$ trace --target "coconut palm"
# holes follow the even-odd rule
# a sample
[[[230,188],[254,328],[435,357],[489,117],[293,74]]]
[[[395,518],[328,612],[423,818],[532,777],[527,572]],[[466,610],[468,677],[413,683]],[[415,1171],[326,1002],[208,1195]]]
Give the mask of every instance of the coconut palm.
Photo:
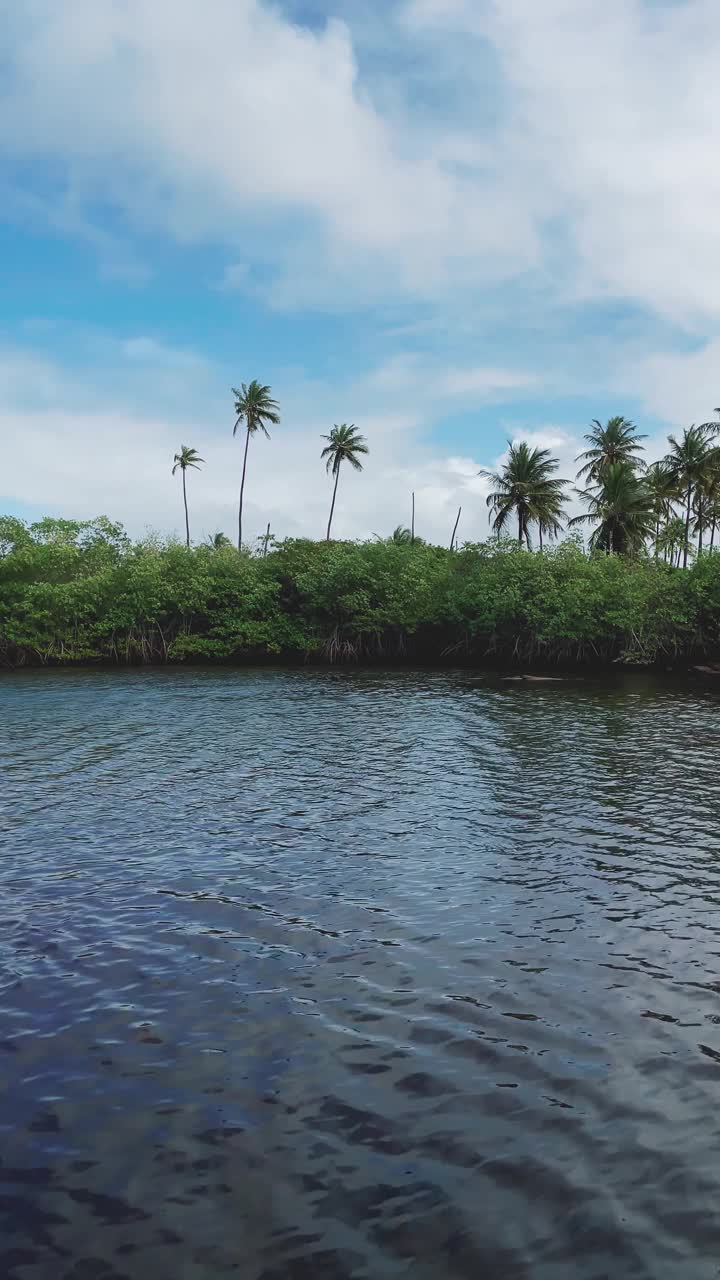
[[[180,451],[174,455],[174,464],[172,470],[173,476],[179,468],[182,474],[182,484],[186,529],[186,546],[190,547],[190,537],[186,482],[186,472],[188,468],[199,469],[200,465],[204,463],[204,459],[200,458],[195,449],[182,444]]]
[[[714,545],[713,518],[711,514],[712,509],[717,507],[720,500],[720,449],[715,445],[708,449],[705,468],[695,487],[693,506],[694,517],[693,532],[698,537],[698,553],[702,552],[704,531],[709,524],[711,528],[711,541]],[[714,429],[717,424],[704,424],[706,429]]]
[[[714,548],[717,529],[720,525],[720,500],[714,499],[709,501],[705,509],[705,516],[707,524],[710,528],[710,535],[709,550],[712,552]]]
[[[642,452],[641,441],[647,437],[639,434],[634,424],[623,416],[616,416],[609,419],[604,427],[598,419],[593,420],[590,432],[583,438],[592,446],[575,459],[584,463],[577,474],[577,480],[584,476],[589,483],[598,483],[604,470],[612,464],[623,462],[639,465],[638,454]]]
[[[653,501],[643,477],[638,476],[631,461],[612,463],[602,470],[599,482],[591,488],[576,491],[589,510],[569,521],[570,526],[589,523],[596,525],[590,539],[590,549],[623,554],[634,554],[642,550],[646,539],[653,535]]]
[[[661,528],[674,518],[673,502],[681,496],[675,476],[665,461],[660,460],[650,465],[644,475],[645,485],[651,497],[655,528],[654,538],[655,556],[657,557],[660,551],[660,541]]]
[[[525,441],[517,444],[510,443],[507,460],[500,473],[483,469],[478,474],[492,482],[494,488],[487,498],[487,504],[493,514],[493,529],[500,536],[511,518],[516,517],[518,524],[518,542],[520,546],[525,542],[530,550],[530,525],[536,522],[539,526],[541,547],[543,532],[552,535],[560,530],[563,517],[564,491],[567,482],[555,476],[559,463],[547,449],[531,448]]]
[[[685,505],[685,537],[683,551],[683,568],[687,567],[693,497],[706,478],[711,467],[711,445],[713,430],[717,424],[705,424],[698,426],[694,425],[684,430],[682,436],[679,440],[672,434],[668,438],[671,448],[665,460],[677,484],[683,488]]]
[[[684,517],[674,516],[666,523],[659,536],[659,545],[665,560],[678,567],[683,554],[686,550],[692,554],[692,549],[687,542],[685,521]]]
[[[280,424],[279,404],[271,397],[271,388],[254,380],[249,384],[241,384],[242,389],[231,388],[235,399],[235,409],[236,419],[233,431],[234,437],[241,422],[246,424],[246,438],[243,459],[243,465],[239,501],[238,526],[238,550],[242,550],[242,523],[243,501],[249,441],[251,437],[260,429],[268,439],[267,424]]]
[[[218,532],[214,535],[208,535],[208,543],[212,549],[217,551],[232,546],[232,544],[230,540],[224,532]]]
[[[369,451],[364,437],[358,433],[354,424],[334,424],[330,433],[321,437],[329,442],[321,454],[321,458],[326,460],[326,471],[333,474],[335,478],[330,512],[327,529],[326,540],[329,541],[338,485],[340,470],[343,461],[347,461],[355,470],[362,471],[363,467],[358,455],[367,455]]]

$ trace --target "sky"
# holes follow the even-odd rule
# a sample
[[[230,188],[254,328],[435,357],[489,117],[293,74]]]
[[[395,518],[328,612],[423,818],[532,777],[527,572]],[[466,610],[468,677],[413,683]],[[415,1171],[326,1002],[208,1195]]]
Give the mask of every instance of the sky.
[[[650,456],[661,456],[667,432],[709,418],[720,399],[720,6],[713,0],[423,0],[36,0],[0,0],[0,440],[0,510],[27,518],[107,514],[131,531],[183,532],[180,484],[170,471],[180,445],[193,445],[207,463],[188,478],[194,539],[235,529],[243,442],[233,438],[233,387],[258,377],[281,405],[282,424],[250,445],[244,526],[248,535],[323,536],[332,492],[319,453],[333,423],[354,422],[370,447],[363,473],[341,475],[335,525],[337,537],[385,536],[408,519],[415,490],[418,534],[447,542],[461,505],[460,540],[487,535],[486,482],[477,471],[497,464],[513,438],[551,448],[570,480],[589,420],[623,413],[647,433]]]

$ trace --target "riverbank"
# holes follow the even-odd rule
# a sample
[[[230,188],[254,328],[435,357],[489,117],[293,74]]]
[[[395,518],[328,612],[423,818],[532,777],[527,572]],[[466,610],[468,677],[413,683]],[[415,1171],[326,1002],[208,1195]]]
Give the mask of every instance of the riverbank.
[[[363,543],[285,541],[260,557],[210,545],[190,548],[152,538],[134,543],[106,519],[89,522],[44,521],[32,527],[7,518],[0,522],[0,664],[7,668],[38,665],[247,662],[393,664],[449,666],[486,665],[530,672],[613,668],[619,665],[685,669],[720,662],[720,554],[704,555],[686,572],[655,560],[588,554],[574,541],[534,555],[511,543],[469,545],[459,550],[375,540]]]

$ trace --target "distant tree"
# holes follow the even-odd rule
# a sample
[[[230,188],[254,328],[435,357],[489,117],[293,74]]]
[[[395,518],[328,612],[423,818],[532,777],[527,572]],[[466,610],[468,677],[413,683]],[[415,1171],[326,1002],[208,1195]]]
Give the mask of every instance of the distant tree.
[[[683,555],[683,568],[687,567],[690,538],[690,527],[693,503],[693,499],[706,481],[713,464],[713,452],[711,445],[716,424],[704,424],[699,426],[694,425],[684,430],[682,437],[678,440],[673,434],[667,438],[671,448],[665,460],[675,480],[684,492],[685,510],[685,533]]]
[[[653,499],[643,479],[638,476],[631,461],[611,463],[602,470],[600,480],[594,488],[578,491],[578,495],[588,508],[587,513],[570,519],[569,527],[584,523],[594,524],[595,528],[590,538],[591,549],[627,555],[639,553],[653,532]]]
[[[231,541],[224,532],[218,532],[213,535],[209,535],[208,540],[209,545],[215,550],[221,550],[232,546]]]
[[[686,533],[686,525],[684,517],[674,516],[665,524],[659,535],[659,548],[666,560],[678,567],[682,557],[691,554],[693,550],[688,541]]]
[[[541,547],[543,533],[552,534],[559,531],[564,514],[564,492],[567,482],[555,476],[559,463],[547,449],[532,448],[525,442],[509,445],[508,459],[501,471],[495,473],[484,469],[479,472],[495,486],[487,498],[487,504],[493,514],[493,529],[500,535],[511,518],[517,518],[519,546],[525,543],[530,550],[530,526],[535,522],[539,527]]]
[[[242,522],[243,502],[249,442],[251,437],[260,429],[269,440],[267,424],[276,425],[280,423],[279,404],[272,398],[270,387],[253,380],[249,385],[241,383],[241,390],[232,388],[235,399],[235,409],[236,419],[233,431],[234,437],[241,422],[245,423],[246,433],[241,484],[239,500],[238,523],[238,550],[242,550]]]
[[[583,463],[576,478],[584,477],[588,483],[598,483],[604,471],[610,466],[617,463],[629,463],[635,466],[640,465],[638,456],[642,451],[641,441],[647,437],[639,434],[634,424],[623,416],[616,416],[609,419],[604,427],[599,420],[593,420],[590,432],[583,438],[590,444],[590,448],[579,455],[575,460]]]
[[[329,541],[338,485],[340,470],[343,461],[347,461],[355,470],[362,471],[363,467],[359,459],[360,455],[367,455],[369,451],[364,437],[358,433],[354,424],[334,424],[330,433],[321,437],[329,442],[323,450],[320,457],[326,461],[326,471],[334,475],[333,495],[327,529],[326,540]]]
[[[665,461],[659,460],[650,465],[644,475],[644,483],[650,495],[655,526],[654,541],[655,557],[659,555],[661,548],[660,543],[661,531],[675,516],[673,504],[681,495],[676,478],[671,469]],[[667,550],[664,551],[667,559]]]
[[[194,448],[183,445],[180,450],[174,457],[174,464],[172,470],[173,476],[179,468],[182,474],[182,486],[186,528],[186,546],[190,547],[190,537],[186,482],[186,472],[189,467],[197,469],[205,462],[199,456]]]

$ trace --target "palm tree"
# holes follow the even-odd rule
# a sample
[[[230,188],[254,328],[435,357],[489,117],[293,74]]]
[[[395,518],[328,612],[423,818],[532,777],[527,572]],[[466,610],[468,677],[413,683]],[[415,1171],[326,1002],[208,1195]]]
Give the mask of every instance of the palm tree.
[[[634,424],[622,416],[616,416],[609,419],[604,428],[598,419],[593,420],[590,432],[583,438],[592,446],[575,459],[584,463],[577,475],[577,479],[584,475],[590,483],[598,483],[603,471],[612,464],[623,462],[638,465],[639,460],[636,455],[642,451],[641,441],[647,437],[638,434]]]
[[[526,442],[510,443],[507,461],[500,472],[496,473],[483,469],[478,473],[494,485],[494,490],[487,496],[487,504],[494,514],[493,528],[499,536],[513,515],[517,517],[519,546],[525,541],[530,550],[530,525],[535,522],[539,525],[541,546],[543,532],[553,534],[560,530],[563,517],[564,489],[568,482],[554,476],[559,464],[547,449],[531,448]]]
[[[655,522],[654,545],[656,558],[660,550],[660,542],[661,526],[668,524],[675,514],[673,503],[680,495],[677,482],[672,471],[665,461],[656,461],[648,467],[644,477],[645,486],[650,494]],[[667,547],[664,554],[667,558]]]
[[[653,532],[653,511],[652,498],[643,478],[638,476],[631,461],[611,463],[604,468],[597,486],[576,492],[588,508],[587,513],[570,519],[569,526],[585,523],[594,523],[596,527],[590,538],[590,548],[610,553],[631,554],[639,552]]]
[[[214,535],[208,535],[208,542],[212,549],[216,551],[232,546],[230,540],[224,532],[218,532]]]
[[[708,503],[705,509],[705,516],[711,530],[709,548],[711,552],[713,551],[717,529],[720,524],[720,500],[716,499],[711,499]]]
[[[665,460],[678,485],[682,486],[685,497],[685,537],[683,551],[683,568],[687,567],[690,527],[693,497],[696,490],[707,476],[710,464],[710,443],[715,424],[705,424],[700,426],[693,425],[683,431],[682,439],[678,440],[673,434],[668,437],[671,448]]]
[[[711,524],[711,545],[714,544],[714,534],[712,509],[717,507],[720,496],[720,450],[716,445],[708,449],[705,467],[696,485],[693,506],[695,517],[693,532],[698,536],[698,553],[702,552],[704,528]],[[704,424],[706,429],[715,431],[717,424]]]
[[[186,546],[190,548],[190,538],[186,482],[186,472],[189,467],[199,469],[200,465],[204,463],[204,459],[200,458],[195,449],[182,444],[179,454],[174,455],[174,464],[172,470],[173,476],[180,467],[182,475],[183,499],[184,503],[186,530]]]
[[[669,558],[670,564],[679,567],[681,557],[686,550],[691,551],[686,538],[686,532],[685,519],[675,516],[666,523],[659,536],[659,543],[666,562]]]
[[[335,424],[329,434],[321,437],[329,442],[322,451],[321,458],[326,460],[326,472],[334,474],[335,480],[326,538],[329,543],[341,463],[346,460],[356,471],[362,471],[363,467],[357,455],[367,455],[369,451],[364,437],[358,433],[354,424]]]
[[[267,423],[275,425],[280,423],[279,405],[271,396],[271,388],[254,380],[248,385],[241,383],[242,391],[234,388],[236,421],[233,430],[234,437],[240,423],[244,421],[246,426],[246,438],[239,501],[238,530],[238,550],[242,550],[242,513],[249,441],[259,428],[268,439]]]

